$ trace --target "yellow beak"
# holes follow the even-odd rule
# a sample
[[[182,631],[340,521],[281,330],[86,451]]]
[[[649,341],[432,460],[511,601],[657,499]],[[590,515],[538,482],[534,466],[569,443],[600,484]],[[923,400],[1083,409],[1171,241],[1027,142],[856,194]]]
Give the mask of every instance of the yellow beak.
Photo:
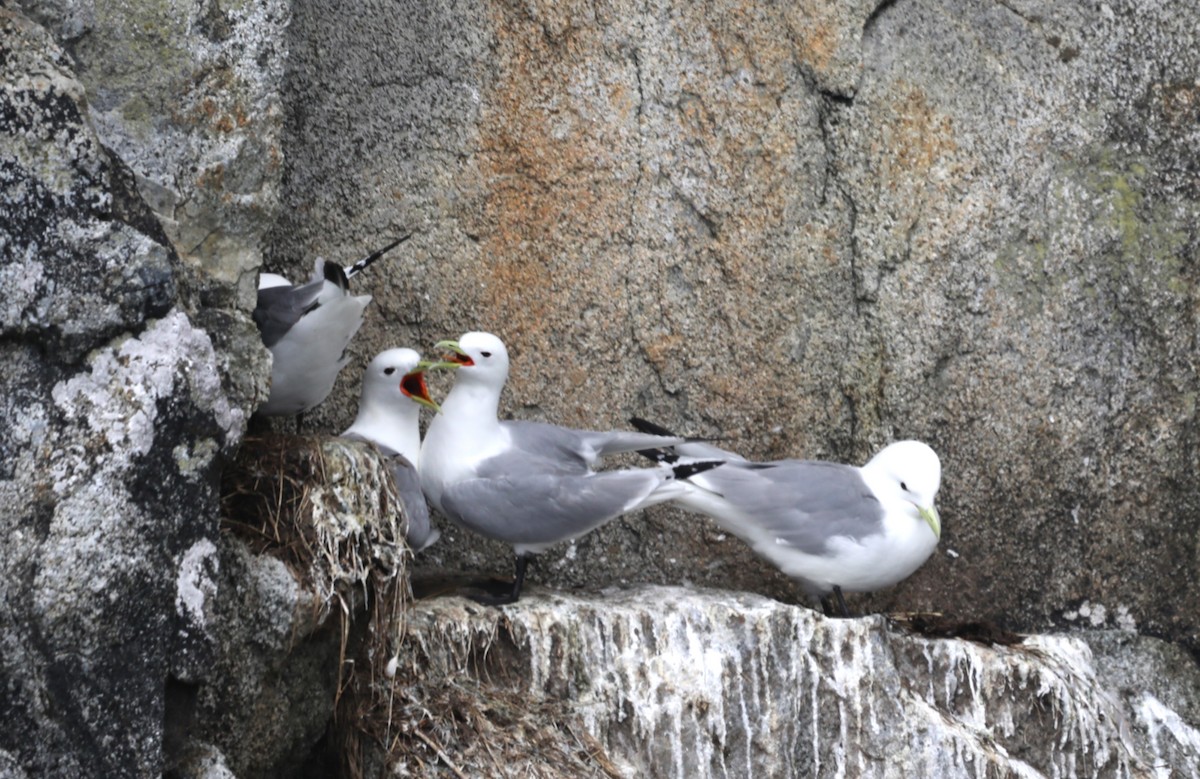
[[[937,538],[940,539],[941,526],[940,522],[940,518],[936,508],[932,504],[929,508],[917,506],[918,510],[921,517],[926,521]]]
[[[473,364],[457,341],[445,340],[435,344],[435,350],[443,353],[442,360],[424,363],[424,370],[453,370],[464,366]],[[462,359],[454,359],[458,356]]]

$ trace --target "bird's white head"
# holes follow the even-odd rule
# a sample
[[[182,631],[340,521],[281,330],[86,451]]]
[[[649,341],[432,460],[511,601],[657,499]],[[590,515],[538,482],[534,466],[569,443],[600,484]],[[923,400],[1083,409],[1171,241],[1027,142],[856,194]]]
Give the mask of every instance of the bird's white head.
[[[419,405],[425,405],[437,411],[438,407],[430,398],[424,380],[423,371],[427,364],[422,362],[417,352],[406,348],[397,348],[378,353],[368,365],[362,379],[362,397],[356,419],[344,434],[357,435],[405,457],[411,463],[416,463],[420,452]]]
[[[937,454],[927,445],[919,441],[908,440],[892,443],[874,456],[863,468],[864,473],[885,505],[902,506],[913,518],[927,523],[936,536],[940,538],[941,527],[940,518],[934,503],[940,485],[941,465]]]
[[[380,353],[371,360],[364,374],[362,388],[362,405],[380,409],[389,408],[402,412],[416,409],[416,403],[438,411],[438,406],[430,397],[423,373],[430,364],[422,362],[419,354],[410,348],[393,348]]]
[[[436,344],[436,348],[445,352],[442,362],[435,363],[430,367],[454,369],[459,373],[455,383],[476,383],[483,384],[498,390],[502,388],[508,377],[509,365],[508,353],[504,344],[496,335],[483,332],[469,332],[460,337],[459,341],[443,341]]]

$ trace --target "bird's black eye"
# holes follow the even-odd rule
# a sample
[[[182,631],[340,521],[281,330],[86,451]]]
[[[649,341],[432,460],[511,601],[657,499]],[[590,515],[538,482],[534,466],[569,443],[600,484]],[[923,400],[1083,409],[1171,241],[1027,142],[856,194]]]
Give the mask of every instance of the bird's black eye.
[[[393,367],[389,367],[384,369],[384,373],[389,376],[393,374],[397,370]]]
[[[482,353],[481,351],[481,356],[485,358],[490,358],[492,352],[484,351]]]
[[[901,485],[902,490],[907,491],[908,491],[908,488],[905,482],[902,481],[900,487]]]

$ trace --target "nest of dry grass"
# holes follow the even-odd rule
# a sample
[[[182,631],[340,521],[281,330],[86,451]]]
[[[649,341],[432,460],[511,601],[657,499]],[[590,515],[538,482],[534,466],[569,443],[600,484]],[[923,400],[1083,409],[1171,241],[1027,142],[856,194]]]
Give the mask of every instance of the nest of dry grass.
[[[505,668],[520,666],[511,637],[480,639],[470,650],[486,667],[466,678],[433,671],[422,646],[405,638],[405,613],[410,600],[402,507],[382,457],[367,454],[368,445],[320,436],[268,435],[247,437],[222,480],[222,527],[258,552],[283,559],[305,588],[317,595],[312,624],[321,624],[333,613],[341,640],[338,689],[333,720],[326,738],[336,752],[341,776],[351,779],[386,776],[453,777],[618,777],[622,775],[565,702],[534,702]]]
[[[410,553],[404,539],[405,520],[401,502],[384,459],[367,444],[320,436],[269,434],[245,438],[232,464],[224,470],[222,486],[222,529],[244,541],[256,554],[269,554],[282,560],[314,598],[314,612],[307,624],[320,626],[333,614],[340,639],[338,682],[330,738],[336,743],[343,776],[362,778],[363,755],[369,748],[376,712],[387,706],[387,666],[402,638],[405,606],[411,596],[406,573]]]
[[[303,585],[317,593],[326,608],[332,608],[334,601],[344,600],[347,587],[364,589],[373,580],[398,578],[405,572],[408,551],[404,539],[403,507],[382,457],[367,455],[367,445],[329,437],[270,434],[245,438],[231,466],[222,474],[222,527],[245,541],[255,553],[270,553],[286,562]]]
[[[374,719],[374,737],[386,746],[390,777],[458,777],[617,778],[623,776],[566,701],[535,700],[519,679],[502,670],[519,665],[510,654],[516,649],[506,637],[496,656],[486,660],[492,645],[471,648],[482,664],[475,673],[453,676],[430,670],[420,649],[410,641],[405,647],[404,660],[390,689],[387,717]]]

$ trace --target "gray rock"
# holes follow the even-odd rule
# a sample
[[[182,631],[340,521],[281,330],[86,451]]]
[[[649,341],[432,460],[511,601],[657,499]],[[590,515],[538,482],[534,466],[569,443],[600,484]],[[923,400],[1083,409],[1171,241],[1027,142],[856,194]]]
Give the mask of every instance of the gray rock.
[[[209,305],[251,307],[262,238],[275,213],[281,162],[279,88],[285,54],[281,33],[289,22],[290,4],[280,0],[233,6],[216,2],[136,2],[98,14],[90,3],[27,0],[21,5],[55,34],[70,53],[88,97],[89,117],[103,143],[115,151],[134,173],[137,189],[153,210],[178,253],[195,274],[192,280]]]
[[[237,775],[230,770],[223,754],[217,749],[209,744],[196,749],[188,758],[186,763],[180,767],[178,774],[181,779],[237,779]]]
[[[36,387],[45,394],[31,397],[28,384],[6,414],[39,422],[26,440],[13,441],[14,479],[0,483],[7,505],[28,507],[8,516],[11,546],[6,552],[6,602],[25,628],[5,661],[18,684],[13,690],[33,727],[68,726],[65,745],[52,739],[21,739],[21,729],[11,734],[25,750],[36,747],[61,760],[72,754],[122,775],[155,771],[164,717],[164,685],[184,664],[202,664],[207,648],[203,625],[207,580],[206,559],[213,550],[216,524],[196,522],[195,511],[202,506],[216,507],[212,477],[221,451],[245,422],[222,395],[210,341],[177,311],[116,347],[94,351],[84,373]],[[108,708],[136,706],[129,718],[111,717]],[[86,744],[102,744],[102,755],[89,755]]]
[[[193,708],[195,683],[203,682],[213,648],[207,628],[215,586],[217,489],[222,457],[230,454],[246,426],[246,408],[226,394],[213,342],[180,305],[183,265],[131,181],[132,173],[98,140],[87,115],[84,93],[65,55],[44,30],[13,10],[0,9],[0,123],[0,175],[5,183],[0,201],[0,357],[5,365],[0,390],[0,500],[7,509],[0,521],[5,544],[0,555],[0,711],[4,712],[0,751],[21,770],[35,776],[158,776],[172,767]]]
[[[539,593],[503,610],[483,608],[454,597],[417,602],[410,616],[411,673],[424,688],[475,681],[499,695],[515,693],[553,725],[575,721],[603,747],[603,752],[621,776],[755,776],[851,775],[864,777],[967,776],[1137,776],[1194,774],[1200,754],[1200,733],[1166,706],[1129,706],[1111,689],[1086,643],[1070,636],[1031,636],[1012,646],[986,645],[962,639],[920,637],[879,617],[838,621],[754,595],[648,586],[590,596]],[[450,761],[468,745],[444,741]],[[433,730],[444,724],[434,717],[424,725]],[[1140,655],[1136,648],[1125,656],[1131,663]]]
[[[887,372],[872,400],[858,405],[857,417],[864,429],[901,432],[899,420],[921,420],[916,433],[934,439],[945,461],[946,550],[957,554],[928,567],[913,581],[918,603],[1030,625],[1063,624],[1086,603],[1102,625],[1129,627],[1198,644],[1200,593],[1189,587],[1163,598],[1160,583],[1194,569],[1200,500],[1195,481],[1178,477],[1195,469],[1197,430],[1189,387],[1195,385],[1196,257],[1200,188],[1180,159],[1200,138],[1196,123],[1187,119],[1199,60],[1183,6],[1126,3],[1062,9],[1050,4],[969,4],[948,15],[937,3],[905,3],[884,10],[864,37],[871,74],[835,127],[840,182],[855,207],[855,304],[865,316],[853,362],[865,374]]]
[[[1200,739],[1196,738],[1200,724],[1200,670],[1193,657],[1177,645],[1126,631],[1081,631],[1081,636],[1091,648],[1097,673],[1107,688],[1119,695],[1126,709],[1135,713],[1132,722],[1140,740],[1150,744],[1162,757],[1162,765],[1178,776],[1200,776]]]
[[[65,364],[74,364],[91,348],[168,311],[177,293],[171,248],[156,235],[139,230],[138,215],[128,213],[139,206],[138,197],[122,188],[126,172],[90,131],[83,108],[83,90],[58,50],[37,26],[7,11],[0,15],[0,31],[8,54],[0,64],[6,87],[0,97],[0,185],[0,222],[4,223],[0,259],[0,283],[5,293],[0,304],[0,334],[38,342]]]
[[[114,346],[93,350],[81,374],[64,376],[29,348],[4,350],[16,386],[6,378],[4,415],[21,423],[5,429],[3,494],[6,547],[2,557],[5,622],[21,629],[4,633],[4,745],[37,775],[66,776],[98,772],[111,776],[153,776],[164,770],[163,728],[175,715],[166,691],[177,677],[194,675],[211,649],[204,630],[207,594],[212,593],[208,566],[217,525],[197,521],[196,510],[217,505],[213,479],[219,455],[245,422],[222,394],[211,342],[177,310]]]
[[[21,767],[15,757],[6,751],[0,750],[0,776],[4,779],[26,779],[27,774]]]
[[[339,669],[337,637],[328,631],[320,639],[313,640],[314,621],[307,618],[318,604],[313,594],[302,589],[284,563],[274,557],[253,555],[239,541],[231,540],[222,545],[219,596],[215,600],[213,635],[218,648],[204,685],[198,689],[196,723],[191,735],[200,742],[211,742],[233,775],[243,778],[288,775],[311,759],[314,744],[322,737],[332,714]]]

